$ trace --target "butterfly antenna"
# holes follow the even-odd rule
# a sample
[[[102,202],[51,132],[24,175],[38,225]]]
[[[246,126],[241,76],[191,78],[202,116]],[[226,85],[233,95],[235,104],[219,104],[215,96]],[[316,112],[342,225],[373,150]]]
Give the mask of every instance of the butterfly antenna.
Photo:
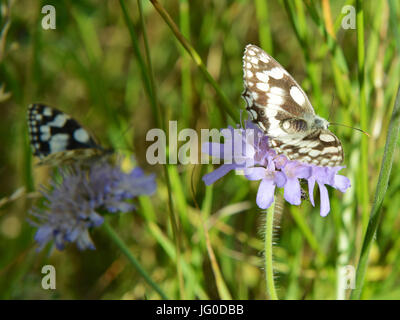
[[[361,132],[367,136],[370,137],[369,133],[368,133],[365,131],[361,129],[357,128],[342,124],[336,123],[330,123],[330,125],[337,125],[342,126],[356,130]],[[332,98],[330,112],[328,119],[329,122],[330,116],[331,118],[333,108],[332,108],[335,96],[336,95],[332,94]]]
[[[333,106],[335,96],[333,92],[332,96],[331,105],[329,111],[330,109],[329,115],[327,121],[328,119],[328,122],[331,117],[333,110],[332,106]]]
[[[370,134],[365,131],[361,129],[346,125],[338,123],[331,123],[328,125],[337,125],[342,126],[356,130],[361,132],[367,136],[370,137]]]

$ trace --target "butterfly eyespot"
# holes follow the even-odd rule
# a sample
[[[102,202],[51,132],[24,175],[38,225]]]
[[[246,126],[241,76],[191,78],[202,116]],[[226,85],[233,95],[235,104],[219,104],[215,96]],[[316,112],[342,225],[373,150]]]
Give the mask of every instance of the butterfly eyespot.
[[[272,137],[274,142],[271,146],[278,154],[283,154],[289,159],[311,164],[326,166],[339,166],[343,160],[343,151],[340,140],[328,129],[328,121],[316,115],[311,103],[302,89],[289,73],[273,58],[260,48],[254,45],[247,45],[243,57],[244,91],[243,96],[252,119],[267,136]],[[305,152],[298,153],[299,148]]]

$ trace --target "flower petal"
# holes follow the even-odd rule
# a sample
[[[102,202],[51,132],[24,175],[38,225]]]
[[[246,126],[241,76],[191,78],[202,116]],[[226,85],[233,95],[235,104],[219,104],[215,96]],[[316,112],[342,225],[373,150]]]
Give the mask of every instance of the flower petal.
[[[308,185],[309,195],[309,199],[312,205],[313,206],[315,207],[314,199],[314,195],[313,195],[315,183],[315,179],[311,179],[313,178],[309,179],[308,180]]]
[[[351,185],[350,181],[347,177],[340,175],[335,175],[334,179],[334,183],[333,187],[341,191],[341,192],[345,192]]]
[[[284,189],[284,199],[293,205],[300,205],[301,203],[301,193],[300,184],[297,178],[293,178],[291,179],[287,179]]]
[[[319,185],[320,195],[320,214],[323,218],[324,217],[329,213],[330,209],[330,204],[329,197],[327,189],[324,184],[317,184]]]
[[[252,180],[252,181],[256,180],[260,180],[265,178],[266,176],[266,169],[262,167],[252,167],[250,168],[246,168],[243,170],[245,175],[248,180]]]
[[[274,199],[274,197],[275,185],[273,181],[268,179],[263,179],[260,184],[259,187],[257,194],[256,202],[258,206],[262,209],[267,209],[273,203]]]
[[[275,173],[275,178],[274,180],[277,186],[281,188],[284,187],[285,184],[287,179],[286,180],[286,176],[282,173],[283,172],[277,171]]]
[[[142,169],[136,168],[127,173],[122,171],[119,163],[113,165],[106,161],[99,160],[92,165],[87,167],[76,164],[71,168],[60,169],[61,181],[54,177],[51,183],[53,189],[43,192],[45,199],[43,208],[34,208],[30,213],[36,220],[31,222],[38,230],[34,238],[39,244],[41,250],[48,241],[54,241],[56,248],[62,250],[68,243],[75,242],[79,249],[95,249],[89,234],[89,228],[99,226],[105,221],[103,216],[95,210],[107,208],[110,212],[133,209],[134,205],[126,200],[130,200],[139,195],[155,193],[156,184],[154,175],[145,175]]]
[[[49,240],[50,242],[53,232],[53,228],[50,228],[52,227],[48,225],[44,225],[40,227],[39,228],[34,236],[34,240],[38,242],[41,245],[45,245]]]
[[[215,170],[203,176],[202,180],[206,185],[210,185],[214,183],[216,181],[224,176],[232,170],[236,169],[238,166],[235,164],[223,164]]]
[[[288,160],[286,156],[282,154],[278,155],[274,149],[270,148],[268,142],[270,138],[263,133],[255,124],[249,121],[245,123],[244,129],[235,129],[230,126],[226,129],[221,130],[222,135],[225,137],[224,144],[205,144],[204,148],[211,149],[224,149],[225,153],[229,150],[234,151],[230,157],[234,164],[228,164],[226,160],[228,154],[224,154],[225,163],[215,171],[204,176],[203,181],[208,185],[213,183],[233,169],[243,169],[245,176],[248,180],[261,180],[257,196],[257,205],[264,209],[269,207],[274,199],[274,195],[275,187],[284,188],[284,196],[287,202],[298,206],[301,202],[301,188],[299,179],[306,179],[308,183],[309,197],[311,204],[315,207],[314,191],[315,183],[319,185],[321,205],[320,212],[322,216],[326,216],[330,210],[329,196],[326,184],[344,192],[350,187],[350,180],[346,177],[336,173],[345,167],[341,166],[332,167],[318,166],[297,161]],[[213,150],[207,150],[208,154],[213,154]]]

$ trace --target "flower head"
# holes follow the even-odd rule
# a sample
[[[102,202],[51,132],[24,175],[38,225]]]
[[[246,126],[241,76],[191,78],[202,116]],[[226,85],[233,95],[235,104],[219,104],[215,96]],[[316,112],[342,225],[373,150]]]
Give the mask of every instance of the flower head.
[[[315,183],[319,185],[321,202],[320,211],[321,216],[325,216],[330,212],[330,208],[328,192],[325,185],[330,185],[344,193],[350,186],[350,182],[348,178],[336,173],[344,167],[340,166],[334,167],[323,167],[305,163],[289,160],[285,155],[277,155],[275,151],[269,147],[268,138],[260,129],[251,122],[246,122],[246,128],[234,129],[231,127],[222,130],[225,139],[224,144],[214,143],[208,143],[203,144],[202,151],[216,157],[222,158],[225,162],[220,167],[203,177],[204,184],[209,185],[225,175],[232,170],[243,170],[245,177],[249,180],[260,180],[256,202],[259,207],[263,209],[267,208],[272,204],[276,187],[284,188],[284,196],[285,200],[294,205],[301,205],[301,192],[300,179],[307,180],[311,205],[315,206],[313,194]],[[215,150],[225,151],[220,153]],[[229,153],[225,150],[233,150]]]
[[[39,244],[39,249],[43,248],[49,241],[54,240],[57,249],[62,250],[67,243],[74,242],[80,250],[87,249],[96,249],[89,235],[89,228],[100,226],[105,220],[98,210],[105,210],[112,213],[119,212],[126,212],[135,209],[134,204],[126,201],[141,195],[149,195],[155,192],[156,186],[154,175],[146,176],[140,168],[136,168],[128,173],[123,172],[119,165],[112,165],[105,161],[99,161],[88,169],[77,166],[67,169],[59,169],[62,182],[51,181],[51,191],[42,188],[41,192],[45,199],[44,208],[33,207],[30,214],[37,219],[30,222],[38,228],[34,238]]]

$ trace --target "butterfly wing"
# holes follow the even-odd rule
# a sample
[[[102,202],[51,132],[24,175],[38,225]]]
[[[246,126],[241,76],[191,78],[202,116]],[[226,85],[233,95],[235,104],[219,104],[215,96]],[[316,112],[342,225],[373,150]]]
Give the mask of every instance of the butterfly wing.
[[[295,160],[320,166],[337,166],[342,163],[344,156],[342,147],[339,139],[330,131],[321,129],[322,130],[316,130],[307,135],[293,135],[283,136],[279,138],[270,139],[270,145],[277,153],[286,155],[288,159]]]
[[[327,121],[315,115],[314,110],[307,96],[299,85],[281,65],[273,58],[260,48],[254,45],[247,45],[245,51],[243,59],[244,85],[245,89],[243,96],[247,104],[247,108],[253,121],[268,135],[271,147],[279,154],[284,154],[290,159],[318,165],[331,166],[340,164],[343,159],[343,152],[341,144],[337,137],[327,129],[328,125]]]
[[[75,120],[68,115],[54,108],[41,104],[31,104],[28,109],[28,124],[32,149],[34,155],[40,157],[40,164],[60,165],[89,158],[104,153],[104,149],[98,145],[85,129]]]

